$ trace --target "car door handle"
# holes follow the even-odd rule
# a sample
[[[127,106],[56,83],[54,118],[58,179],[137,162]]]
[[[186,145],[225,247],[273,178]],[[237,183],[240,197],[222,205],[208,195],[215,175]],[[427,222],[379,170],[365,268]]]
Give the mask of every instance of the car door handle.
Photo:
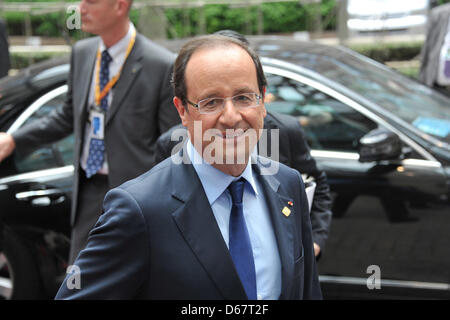
[[[47,206],[53,204],[57,204],[63,202],[65,199],[65,194],[61,190],[57,189],[46,189],[42,190],[38,190],[21,192],[15,195],[16,199],[20,201],[29,201],[34,206]]]

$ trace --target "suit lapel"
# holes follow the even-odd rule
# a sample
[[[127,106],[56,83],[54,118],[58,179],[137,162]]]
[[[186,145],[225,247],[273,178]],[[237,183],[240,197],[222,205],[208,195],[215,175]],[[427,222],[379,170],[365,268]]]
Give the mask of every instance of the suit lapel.
[[[105,127],[112,118],[127,95],[131,86],[139,73],[142,67],[141,60],[143,56],[140,37],[141,36],[137,35],[135,43],[132,50],[130,54],[126,60],[124,65],[119,79],[116,84],[114,88],[114,95],[110,106],[106,116]]]
[[[183,203],[172,215],[181,232],[184,238],[225,299],[248,299],[235,270],[233,262],[215,219],[207,198],[199,179],[192,165],[188,164],[182,164],[178,165],[172,165],[172,196]]]
[[[294,238],[295,222],[294,220],[295,214],[293,206],[288,205],[293,199],[283,193],[280,188],[280,182],[272,175],[261,175],[258,164],[254,164],[254,172],[257,172],[259,176],[259,180],[263,188],[276,238],[282,267],[282,279],[281,298],[290,296],[289,292],[291,287],[291,282],[293,277],[294,257]],[[286,215],[282,212],[285,207],[291,211]]]
[[[200,181],[192,165],[188,164],[172,165],[172,197],[183,203],[172,215],[185,239],[225,299],[247,299],[246,295],[234,267],[233,262],[215,219]],[[290,296],[291,282],[293,278],[294,256],[295,223],[294,219],[295,215],[294,208],[289,204],[293,199],[283,193],[280,187],[280,182],[272,175],[260,175],[259,164],[253,164],[255,171],[263,189],[276,237],[282,268],[282,279],[281,298]],[[180,161],[188,161],[181,151],[178,155]],[[289,215],[282,214],[285,206],[291,211]],[[190,187],[185,187],[188,180]]]
[[[275,161],[286,164],[286,163],[290,163],[289,159],[290,153],[289,147],[289,143],[276,146],[276,144],[272,145],[272,134],[273,130],[278,130],[278,137],[274,137],[275,141],[289,141],[289,136],[285,135],[286,131],[282,130],[280,131],[278,126],[275,121],[272,115],[269,112],[264,120],[264,129],[266,130],[261,136],[259,140],[257,145],[258,151],[258,155],[269,158]],[[275,151],[275,147],[281,148],[276,150]]]
[[[84,124],[86,122],[87,110],[87,105],[93,74],[95,67],[96,54],[98,47],[98,41],[96,46],[89,46],[86,54],[81,54],[80,59],[84,60],[79,62],[74,68],[79,68],[80,72],[78,72],[75,81],[78,86],[79,84],[80,90],[73,90],[77,93],[73,99],[82,99],[75,102],[77,107],[80,123]]]

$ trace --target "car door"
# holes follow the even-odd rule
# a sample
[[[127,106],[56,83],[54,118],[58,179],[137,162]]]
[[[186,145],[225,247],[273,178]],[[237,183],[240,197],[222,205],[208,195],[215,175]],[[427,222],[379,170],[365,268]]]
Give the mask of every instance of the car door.
[[[1,219],[4,224],[29,228],[38,228],[46,230],[52,230],[69,234],[70,201],[73,173],[72,159],[73,155],[73,136],[71,135],[55,143],[41,147],[26,155],[13,154],[8,160],[1,164],[0,171],[2,175],[0,179],[0,189]],[[9,134],[32,121],[37,121],[56,108],[63,105],[68,86],[64,85],[44,94],[27,108],[15,121],[9,129]]]
[[[316,160],[319,168],[326,171],[334,200],[332,222],[328,241],[318,265],[321,283],[326,298],[429,297],[449,298],[450,258],[448,252],[450,237],[448,230],[450,223],[450,209],[446,195],[448,191],[443,168],[426,150],[382,118],[345,96],[303,75],[276,67],[264,66],[268,82],[265,104],[268,110],[292,115],[298,118],[303,127],[313,156]],[[358,153],[359,139],[375,128],[383,128],[392,131],[400,137],[407,152],[404,159],[375,162],[360,162]]]

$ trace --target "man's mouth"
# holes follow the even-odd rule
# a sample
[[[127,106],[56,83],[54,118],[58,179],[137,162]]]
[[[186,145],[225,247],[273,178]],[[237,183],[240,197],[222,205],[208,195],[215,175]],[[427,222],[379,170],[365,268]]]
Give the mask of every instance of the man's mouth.
[[[224,139],[234,139],[238,138],[242,136],[246,133],[246,130],[242,129],[227,129],[222,135],[221,137]]]

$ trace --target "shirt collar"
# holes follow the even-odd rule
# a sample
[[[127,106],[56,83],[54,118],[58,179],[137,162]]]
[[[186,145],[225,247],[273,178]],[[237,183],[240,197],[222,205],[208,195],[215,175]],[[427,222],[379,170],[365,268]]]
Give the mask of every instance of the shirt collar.
[[[129,29],[126,35],[116,43],[108,49],[108,52],[111,57],[113,61],[117,61],[121,55],[125,55],[129,42],[135,29],[135,28],[132,22],[130,22],[129,27]],[[103,52],[106,48],[105,44],[104,43],[102,39],[100,42],[100,51]]]
[[[249,160],[245,169],[239,177],[236,177],[226,174],[215,168],[204,160],[194,147],[188,138],[187,145],[187,153],[204,189],[210,205],[214,203],[228,187],[230,183],[242,177],[247,181],[252,192],[256,195],[258,194],[252,171],[251,161]]]

